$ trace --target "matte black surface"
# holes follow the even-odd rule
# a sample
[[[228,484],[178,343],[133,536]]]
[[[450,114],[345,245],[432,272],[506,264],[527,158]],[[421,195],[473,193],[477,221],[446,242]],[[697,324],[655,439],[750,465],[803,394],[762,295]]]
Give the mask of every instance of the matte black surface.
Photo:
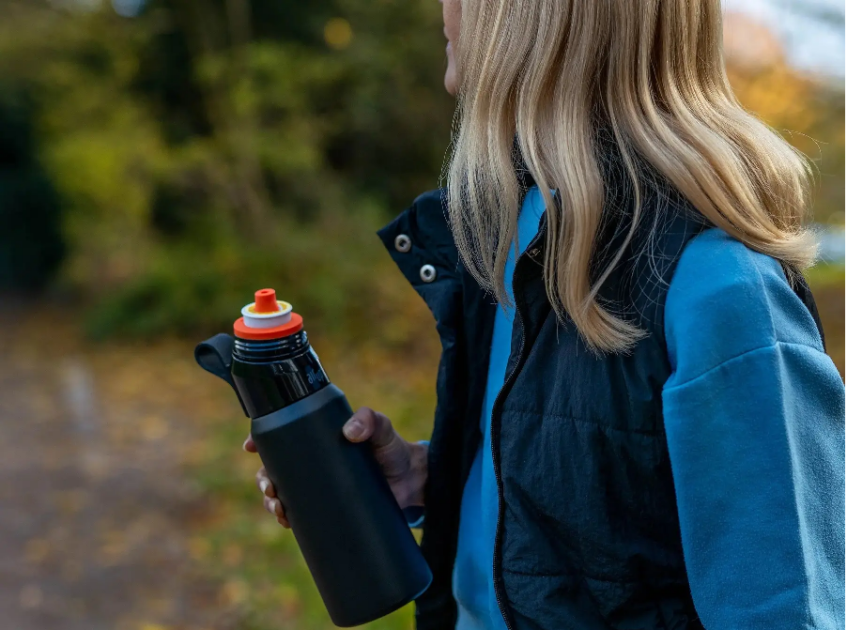
[[[368,445],[350,443],[342,436],[341,427],[353,413],[344,395],[335,385],[329,385],[317,393],[269,415],[252,420],[252,434],[263,462],[283,504],[302,552],[334,623],[343,627],[358,625],[381,617],[411,601],[428,587],[432,577],[402,513]]]

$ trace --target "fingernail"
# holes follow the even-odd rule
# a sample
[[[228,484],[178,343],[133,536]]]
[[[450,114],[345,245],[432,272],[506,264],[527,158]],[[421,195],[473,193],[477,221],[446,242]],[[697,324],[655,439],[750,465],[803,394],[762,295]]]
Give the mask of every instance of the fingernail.
[[[250,438],[246,438],[242,446],[242,448],[245,452],[247,451],[246,447],[247,443],[248,442]]]
[[[268,480],[264,479],[259,484],[260,489],[263,494],[267,494],[267,489],[269,488],[270,484]]]
[[[279,503],[278,500],[274,499],[270,501],[269,501],[267,505],[267,510],[272,514],[277,515],[277,511],[276,504]]]
[[[343,430],[345,436],[349,439],[354,439],[359,437],[364,431],[364,426],[360,420],[356,419],[357,420],[352,420],[345,424]]]

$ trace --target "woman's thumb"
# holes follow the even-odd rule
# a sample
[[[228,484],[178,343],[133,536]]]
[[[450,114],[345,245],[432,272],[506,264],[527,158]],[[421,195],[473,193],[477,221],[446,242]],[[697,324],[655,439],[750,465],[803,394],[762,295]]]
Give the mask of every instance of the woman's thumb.
[[[386,445],[392,440],[393,430],[389,419],[382,414],[378,413],[367,407],[362,407],[344,424],[343,431],[346,438],[353,442],[362,442],[370,439],[376,448]]]

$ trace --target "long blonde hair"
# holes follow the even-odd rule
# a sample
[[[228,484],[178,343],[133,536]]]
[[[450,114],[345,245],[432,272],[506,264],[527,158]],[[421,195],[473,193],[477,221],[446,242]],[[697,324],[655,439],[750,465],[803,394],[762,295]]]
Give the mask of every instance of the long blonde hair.
[[[644,333],[597,302],[597,292],[623,253],[623,247],[605,269],[592,277],[592,260],[604,206],[604,182],[597,148],[599,126],[610,129],[636,194],[630,238],[641,213],[644,164],[679,191],[705,219],[755,250],[774,257],[790,269],[803,269],[813,262],[816,245],[802,225],[806,209],[810,172],[807,161],[772,130],[740,106],[728,82],[723,59],[721,0],[462,0],[462,24],[456,52],[460,82],[452,155],[447,175],[448,209],[456,243],[465,266],[482,286],[507,303],[503,271],[516,234],[521,190],[515,170],[515,148],[540,189],[549,212],[544,271],[548,297],[560,318],[570,317],[589,347],[598,352],[626,352]],[[558,190],[562,202],[555,205],[550,190]]]

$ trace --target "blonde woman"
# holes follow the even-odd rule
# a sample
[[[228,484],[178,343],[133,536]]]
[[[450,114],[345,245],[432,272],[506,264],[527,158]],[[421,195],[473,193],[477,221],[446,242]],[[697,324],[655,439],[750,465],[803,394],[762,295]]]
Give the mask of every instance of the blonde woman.
[[[385,416],[363,408],[344,427],[349,440],[371,442],[401,506],[424,512],[422,547],[435,581],[417,603],[418,629],[637,630],[844,629],[844,387],[825,351],[814,304],[800,273],[815,257],[815,245],[802,223],[807,207],[807,164],[784,141],[737,104],[723,71],[720,0],[456,0],[443,0],[448,62],[445,87],[458,98],[457,121],[446,189],[423,195],[380,234],[396,262],[433,311],[443,344],[432,442],[408,444]],[[257,476],[268,509],[287,525],[284,512],[264,471]]]

